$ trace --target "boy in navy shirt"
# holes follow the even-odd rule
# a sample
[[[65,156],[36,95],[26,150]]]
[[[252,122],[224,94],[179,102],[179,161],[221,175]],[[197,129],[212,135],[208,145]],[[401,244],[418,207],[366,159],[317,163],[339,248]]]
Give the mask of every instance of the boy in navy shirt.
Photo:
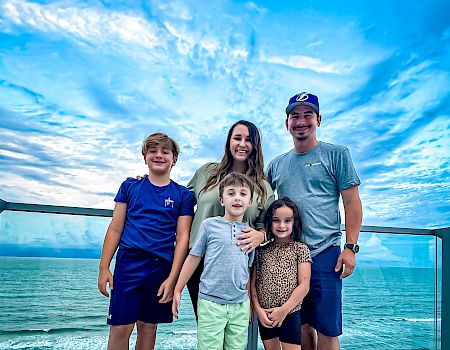
[[[110,326],[108,350],[121,349],[128,349],[130,336],[136,323],[137,333],[136,349],[153,349],[155,344],[157,323],[172,323],[171,301],[173,297],[173,290],[187,252],[190,228],[193,214],[194,198],[189,190],[170,179],[170,172],[177,160],[179,148],[175,141],[163,133],[154,133],[145,139],[142,148],[142,153],[150,174],[139,180],[130,178],[123,182],[115,198],[116,203],[112,220],[108,228],[104,242],[99,269],[98,288],[103,295],[109,296],[105,286],[109,283],[111,291],[109,314],[107,322]],[[113,256],[118,247],[113,278],[109,268]]]

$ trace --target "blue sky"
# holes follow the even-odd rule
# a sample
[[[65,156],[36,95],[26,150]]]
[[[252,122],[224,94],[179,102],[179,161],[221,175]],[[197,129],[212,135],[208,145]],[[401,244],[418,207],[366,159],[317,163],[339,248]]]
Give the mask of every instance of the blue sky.
[[[142,139],[156,130],[164,131],[180,142],[182,153],[173,173],[174,179],[185,185],[199,165],[221,158],[227,130],[238,119],[247,119],[256,123],[262,131],[266,164],[275,156],[290,149],[293,142],[284,127],[284,109],[290,96],[300,91],[311,91],[319,96],[323,121],[318,133],[319,140],[348,145],[362,181],[360,189],[364,210],[364,224],[409,227],[442,227],[450,225],[450,178],[449,174],[450,134],[450,3],[446,1],[412,2],[408,1],[350,2],[320,1],[285,2],[271,1],[46,1],[0,0],[0,196],[3,200],[34,203],[112,208],[114,195],[123,178],[146,172],[139,150]]]

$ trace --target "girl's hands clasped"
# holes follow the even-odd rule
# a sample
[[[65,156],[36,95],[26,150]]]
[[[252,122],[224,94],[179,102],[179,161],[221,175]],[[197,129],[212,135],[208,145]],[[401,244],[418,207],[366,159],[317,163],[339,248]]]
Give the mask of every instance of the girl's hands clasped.
[[[267,309],[265,310],[267,314],[268,319],[271,321],[272,327],[280,327],[282,324],[288,313],[288,312],[285,311],[283,307],[274,307],[276,308]]]
[[[264,327],[269,328],[273,328],[273,323],[268,317],[268,315],[267,310],[260,308],[256,309],[255,309],[258,319]]]

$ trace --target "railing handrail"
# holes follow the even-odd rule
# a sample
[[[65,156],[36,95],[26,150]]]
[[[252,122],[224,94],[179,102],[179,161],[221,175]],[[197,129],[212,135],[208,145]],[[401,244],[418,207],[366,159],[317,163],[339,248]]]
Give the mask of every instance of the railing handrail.
[[[82,207],[62,206],[51,205],[35,204],[25,203],[7,202],[0,199],[0,213],[5,210],[12,211],[21,211],[28,212],[45,213],[56,214],[75,215],[92,216],[103,217],[112,217],[113,210],[107,209],[102,209]]]
[[[43,213],[56,214],[75,215],[103,217],[112,217],[113,210],[109,209],[92,208],[86,207],[62,206],[12,202],[8,202],[0,199],[0,213],[5,210],[12,211],[17,211]],[[386,233],[400,234],[417,235],[428,235],[441,237],[442,234],[450,232],[450,227],[433,229],[421,228],[395,227],[379,226],[363,225],[361,228],[361,232]],[[341,229],[345,232],[345,225],[341,225]]]

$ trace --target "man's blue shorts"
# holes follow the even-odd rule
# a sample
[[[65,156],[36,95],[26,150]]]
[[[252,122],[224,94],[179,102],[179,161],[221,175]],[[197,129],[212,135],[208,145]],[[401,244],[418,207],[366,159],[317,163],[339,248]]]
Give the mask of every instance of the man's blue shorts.
[[[172,265],[172,263],[158,257],[149,254],[145,252],[138,252],[119,248],[116,259],[113,288],[110,301],[109,314],[107,321],[108,325],[123,325],[132,324],[139,320],[143,322],[155,324],[162,323],[171,323],[173,319],[171,307],[171,302],[160,304],[157,295],[158,290],[163,281],[169,276]]]
[[[291,344],[301,345],[301,319],[300,310],[299,310],[287,315],[282,324],[281,327],[267,328],[263,326],[259,320],[258,321],[259,330],[262,341],[277,338],[279,338],[280,342]]]
[[[301,318],[302,324],[308,324],[325,336],[334,337],[338,336],[342,334],[342,280],[339,278],[342,271],[338,272],[334,271],[340,252],[340,246],[331,246],[312,258],[311,271],[311,279],[309,292],[303,301],[301,311]]]

